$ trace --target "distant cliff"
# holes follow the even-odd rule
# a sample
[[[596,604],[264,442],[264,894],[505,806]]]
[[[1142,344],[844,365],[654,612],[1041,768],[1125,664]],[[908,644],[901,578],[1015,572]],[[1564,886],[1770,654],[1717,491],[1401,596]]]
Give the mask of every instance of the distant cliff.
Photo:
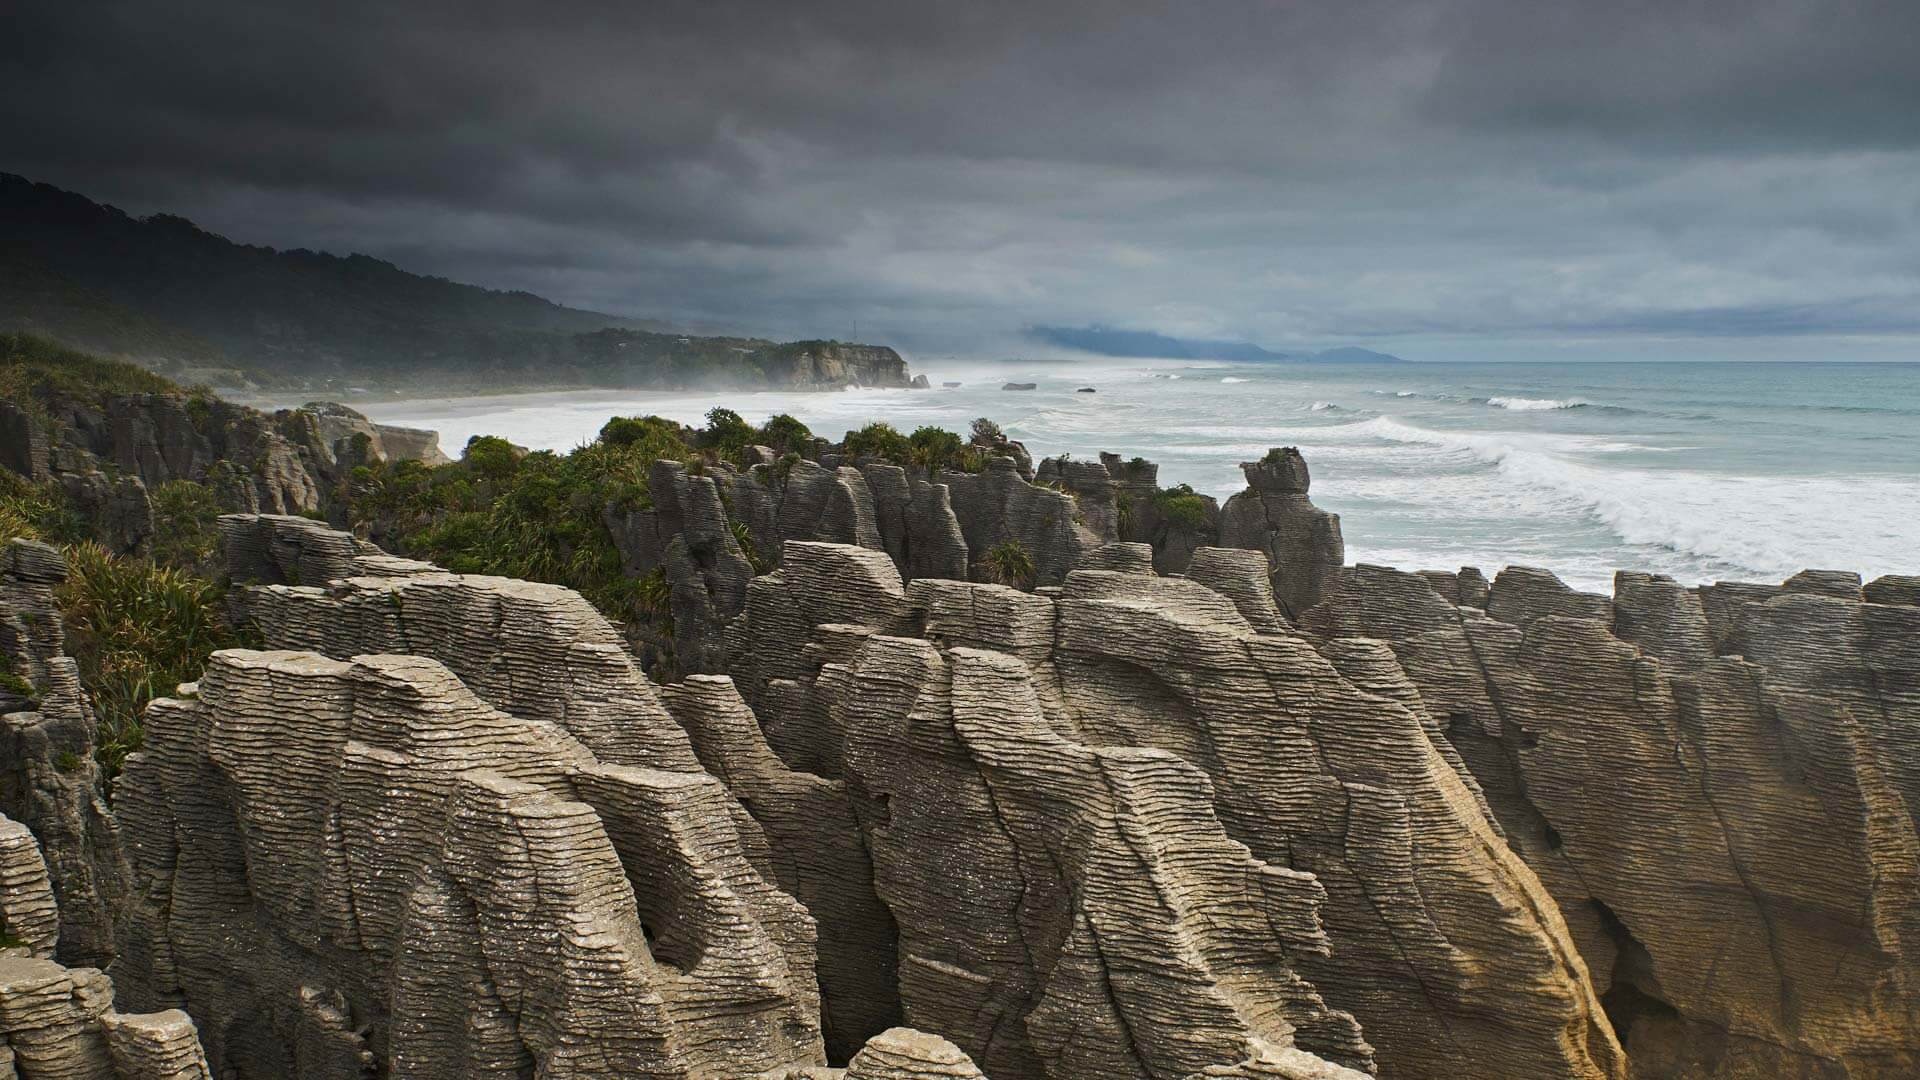
[[[44,335],[76,348],[128,357],[188,382],[231,382],[236,369],[258,382],[324,386],[350,383],[461,389],[572,385],[633,387],[905,385],[904,366],[891,350],[813,342],[784,345],[758,338],[692,336],[674,332],[664,323],[565,307],[529,293],[492,290],[413,273],[373,257],[240,245],[174,215],[134,217],[71,192],[0,172],[0,330]],[[842,366],[859,377],[836,378]]]

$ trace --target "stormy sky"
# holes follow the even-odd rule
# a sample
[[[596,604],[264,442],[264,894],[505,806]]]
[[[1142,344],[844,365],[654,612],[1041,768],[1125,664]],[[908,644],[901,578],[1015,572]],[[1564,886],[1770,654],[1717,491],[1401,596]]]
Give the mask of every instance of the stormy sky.
[[[1824,0],[1480,0],[1136,3],[867,0],[545,2],[15,2],[0,13],[0,166],[141,213],[169,209],[240,241],[374,254],[413,269],[613,312],[785,336],[858,336],[926,350],[992,352],[1031,324],[1099,324],[1292,348],[1354,343],[1421,358],[1733,356],[1920,359],[1920,2]]]

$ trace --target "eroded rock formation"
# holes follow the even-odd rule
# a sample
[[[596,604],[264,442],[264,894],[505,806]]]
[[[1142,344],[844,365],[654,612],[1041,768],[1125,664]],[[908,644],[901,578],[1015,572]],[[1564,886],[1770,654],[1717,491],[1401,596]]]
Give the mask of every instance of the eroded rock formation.
[[[117,953],[117,925],[127,893],[127,872],[118,829],[104,799],[99,768],[95,761],[96,721],[73,659],[65,654],[64,629],[52,593],[67,574],[67,565],[57,550],[36,542],[15,539],[7,545],[0,568],[0,659],[8,669],[9,684],[0,699],[0,813],[30,830],[46,859],[52,895],[57,899],[60,925],[58,960],[76,966],[105,967]]]
[[[113,983],[96,968],[67,968],[53,960],[59,929],[51,880],[31,831],[0,814],[0,1078],[30,1080],[212,1080],[192,1019],[177,1009],[148,1014],[123,1014],[114,1009]]]
[[[1446,601],[1419,575],[1359,566],[1306,622],[1322,634],[1385,637],[1427,709],[1476,776],[1513,846],[1539,874],[1562,910],[1640,1077],[1890,1077],[1912,1075],[1920,1048],[1912,939],[1917,902],[1913,819],[1918,620],[1914,608],[1861,602],[1857,585],[1814,574],[1779,587],[1727,585],[1691,591],[1648,575],[1621,574],[1612,600],[1570,591],[1542,570],[1502,571],[1485,612]]]
[[[1310,474],[1305,461],[1296,448],[1276,448],[1259,461],[1242,463],[1249,489],[1231,497],[1221,511],[1219,528],[1220,546],[1256,549],[1266,554],[1271,568],[1274,595],[1282,613],[1292,620],[1318,603],[1337,582],[1346,556],[1337,515],[1315,508],[1308,497]]]

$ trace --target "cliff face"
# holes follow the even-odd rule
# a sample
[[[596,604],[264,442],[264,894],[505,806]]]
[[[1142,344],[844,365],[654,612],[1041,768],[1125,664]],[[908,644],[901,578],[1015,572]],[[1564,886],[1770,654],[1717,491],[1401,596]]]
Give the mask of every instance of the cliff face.
[[[96,539],[117,555],[143,552],[156,531],[150,495],[173,480],[205,485],[221,509],[246,513],[315,514],[328,509],[354,466],[377,460],[421,460],[433,465],[446,461],[433,432],[376,425],[347,407],[323,402],[270,414],[219,400],[172,393],[110,394],[96,399],[61,396],[30,404],[0,401],[0,464],[33,482],[57,481]]]
[[[807,341],[781,345],[758,351],[754,356],[771,385],[797,389],[839,389],[849,386],[906,388],[910,383],[907,365],[896,351],[888,347],[819,341]]]
[[[1542,570],[1505,571],[1495,580],[1486,611],[1444,599],[1425,577],[1370,567],[1349,569],[1335,596],[1306,617],[1322,633],[1385,638],[1428,712],[1472,770],[1513,847],[1539,875],[1563,912],[1640,1077],[1820,1076],[1837,1067],[1851,1077],[1911,1075],[1920,1043],[1909,941],[1916,919],[1913,709],[1920,607],[1874,604],[1812,588],[1687,590],[1663,579],[1622,573],[1613,598],[1571,592]],[[1702,595],[1718,597],[1712,619]]]

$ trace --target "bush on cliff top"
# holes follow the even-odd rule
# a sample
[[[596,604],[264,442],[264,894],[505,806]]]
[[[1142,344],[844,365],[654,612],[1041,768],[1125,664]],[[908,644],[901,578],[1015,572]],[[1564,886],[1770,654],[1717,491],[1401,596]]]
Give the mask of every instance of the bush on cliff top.
[[[0,398],[22,405],[64,397],[96,402],[111,394],[182,392],[182,388],[166,378],[131,363],[99,358],[30,334],[0,333]]]
[[[143,740],[142,711],[153,698],[172,694],[179,684],[198,679],[212,651],[242,643],[225,626],[220,614],[222,591],[213,581],[136,558],[116,558],[94,543],[83,543],[66,549],[70,578],[56,589],[56,600],[66,624],[68,653],[76,659],[82,682],[91,695],[99,723],[95,752],[108,778],[117,774],[126,755],[140,748]]]
[[[1207,500],[1184,483],[1173,487],[1160,490],[1155,493],[1154,500],[1162,515],[1169,522],[1191,528],[1203,526],[1206,522],[1208,507]]]

